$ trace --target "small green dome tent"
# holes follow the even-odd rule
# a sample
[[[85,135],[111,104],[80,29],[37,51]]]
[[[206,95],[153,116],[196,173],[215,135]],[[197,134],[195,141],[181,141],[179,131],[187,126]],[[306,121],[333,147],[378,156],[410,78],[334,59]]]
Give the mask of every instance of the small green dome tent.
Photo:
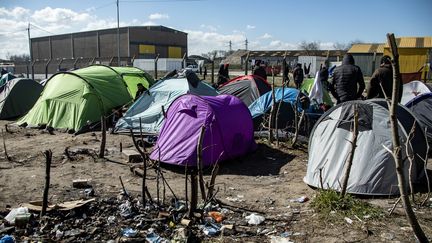
[[[90,124],[100,121],[102,116],[110,114],[112,109],[126,104],[132,101],[132,98],[128,91],[127,87],[121,76],[111,67],[99,65],[84,68],[69,72],[61,72],[54,75],[48,80],[40,97],[29,113],[17,122],[21,125],[26,124],[30,126],[37,126],[44,125],[55,128],[72,130],[77,133],[84,132]]]
[[[135,67],[112,67],[115,71],[121,75],[128,87],[129,91],[129,92],[134,99],[137,91],[137,84],[140,83],[147,89],[148,89],[154,84],[154,80],[151,75],[140,69]]]

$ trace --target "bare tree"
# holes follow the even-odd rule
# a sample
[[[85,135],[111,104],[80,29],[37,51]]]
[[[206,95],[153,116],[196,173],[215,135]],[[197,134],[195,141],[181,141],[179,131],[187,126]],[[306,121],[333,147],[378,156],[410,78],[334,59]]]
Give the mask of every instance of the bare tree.
[[[404,175],[402,156],[402,147],[400,143],[399,137],[398,124],[396,114],[397,103],[397,98],[400,92],[399,85],[401,81],[401,76],[399,70],[399,56],[395,38],[393,34],[387,34],[387,38],[393,57],[392,63],[393,69],[393,89],[390,110],[390,123],[391,121],[393,151],[388,150],[391,152],[395,162],[398,181],[398,185],[400,193],[401,198],[403,203],[406,215],[408,221],[411,226],[416,237],[419,242],[429,242],[429,241],[421,227],[412,208],[412,207],[406,187],[405,182],[405,177],[408,175]]]
[[[352,45],[357,44],[365,43],[364,42],[358,39],[354,39],[356,40],[349,41],[348,43],[343,43],[337,42],[333,44],[333,48],[336,50],[345,50],[345,51],[349,50],[352,46]]]
[[[26,62],[30,61],[30,57],[29,54],[12,54],[8,53],[6,57],[8,60],[16,62]]]
[[[305,41],[303,41],[299,44],[299,48],[303,50],[310,51],[320,50],[320,42],[316,41],[309,42]]]

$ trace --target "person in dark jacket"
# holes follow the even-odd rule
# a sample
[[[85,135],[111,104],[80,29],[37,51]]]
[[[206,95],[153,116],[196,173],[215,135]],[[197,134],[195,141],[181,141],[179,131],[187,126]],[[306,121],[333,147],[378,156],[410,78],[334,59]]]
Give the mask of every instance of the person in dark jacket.
[[[330,91],[337,101],[338,104],[344,102],[352,100],[356,100],[362,97],[362,94],[365,88],[365,84],[361,70],[355,63],[353,56],[350,54],[345,54],[341,66],[336,67],[333,73],[333,81],[331,84]]]
[[[367,92],[367,99],[378,98],[391,98],[393,90],[393,73],[390,56],[384,56],[381,58],[381,62],[380,66],[373,74],[370,81]],[[402,93],[403,85],[404,84],[400,83],[399,88],[400,92],[399,93],[398,102],[400,102],[402,97]]]
[[[228,67],[229,69],[229,64],[220,64],[219,70],[218,73],[218,79],[216,87],[217,87],[229,81],[229,72]]]
[[[304,78],[304,72],[300,63],[297,63],[297,64],[293,71],[293,76],[294,82],[296,86],[297,89],[300,89],[302,83]]]
[[[323,86],[327,91],[329,87],[330,86],[328,82],[329,73],[327,68],[326,65],[323,65],[319,72],[319,78]]]
[[[253,75],[256,75],[261,77],[265,80],[267,80],[267,75],[265,70],[263,66],[262,66],[260,61],[257,61],[257,63],[253,71]]]
[[[138,83],[137,86],[138,89],[136,93],[134,101],[138,100],[141,95],[146,91],[146,89],[143,85],[142,83]]]

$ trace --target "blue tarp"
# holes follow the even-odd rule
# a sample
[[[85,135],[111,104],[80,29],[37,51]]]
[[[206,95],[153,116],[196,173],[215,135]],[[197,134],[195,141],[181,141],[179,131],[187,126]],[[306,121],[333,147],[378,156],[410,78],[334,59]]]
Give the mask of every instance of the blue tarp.
[[[249,107],[252,117],[253,118],[263,115],[269,111],[270,110],[273,103],[272,98],[272,92],[267,92],[267,93],[263,95],[253,102]],[[297,101],[296,100],[299,93],[299,90],[292,88],[286,88],[284,89],[284,93],[282,93],[282,88],[276,88],[275,91],[275,98],[276,102],[278,102],[283,99],[284,102],[293,104]],[[310,113],[312,109],[308,108],[305,113]],[[301,110],[301,106],[299,102],[298,106]]]

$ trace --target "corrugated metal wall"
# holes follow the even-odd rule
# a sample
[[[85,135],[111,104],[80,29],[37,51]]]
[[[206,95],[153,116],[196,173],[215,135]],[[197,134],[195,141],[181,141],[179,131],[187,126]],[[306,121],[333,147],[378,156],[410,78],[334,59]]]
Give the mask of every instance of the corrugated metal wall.
[[[421,67],[427,62],[428,49],[424,48],[398,48],[399,54],[399,58],[400,72],[403,73],[411,73],[418,72]],[[384,54],[386,55],[390,55],[391,56],[389,48],[385,48],[384,50]]]
[[[369,77],[373,75],[374,70],[378,68],[380,64],[381,57],[384,55],[380,54],[376,54],[375,63],[374,67],[373,65],[374,61],[374,57],[373,53],[355,53],[351,54],[353,55],[355,62],[356,65],[359,66],[364,76],[368,76]]]

